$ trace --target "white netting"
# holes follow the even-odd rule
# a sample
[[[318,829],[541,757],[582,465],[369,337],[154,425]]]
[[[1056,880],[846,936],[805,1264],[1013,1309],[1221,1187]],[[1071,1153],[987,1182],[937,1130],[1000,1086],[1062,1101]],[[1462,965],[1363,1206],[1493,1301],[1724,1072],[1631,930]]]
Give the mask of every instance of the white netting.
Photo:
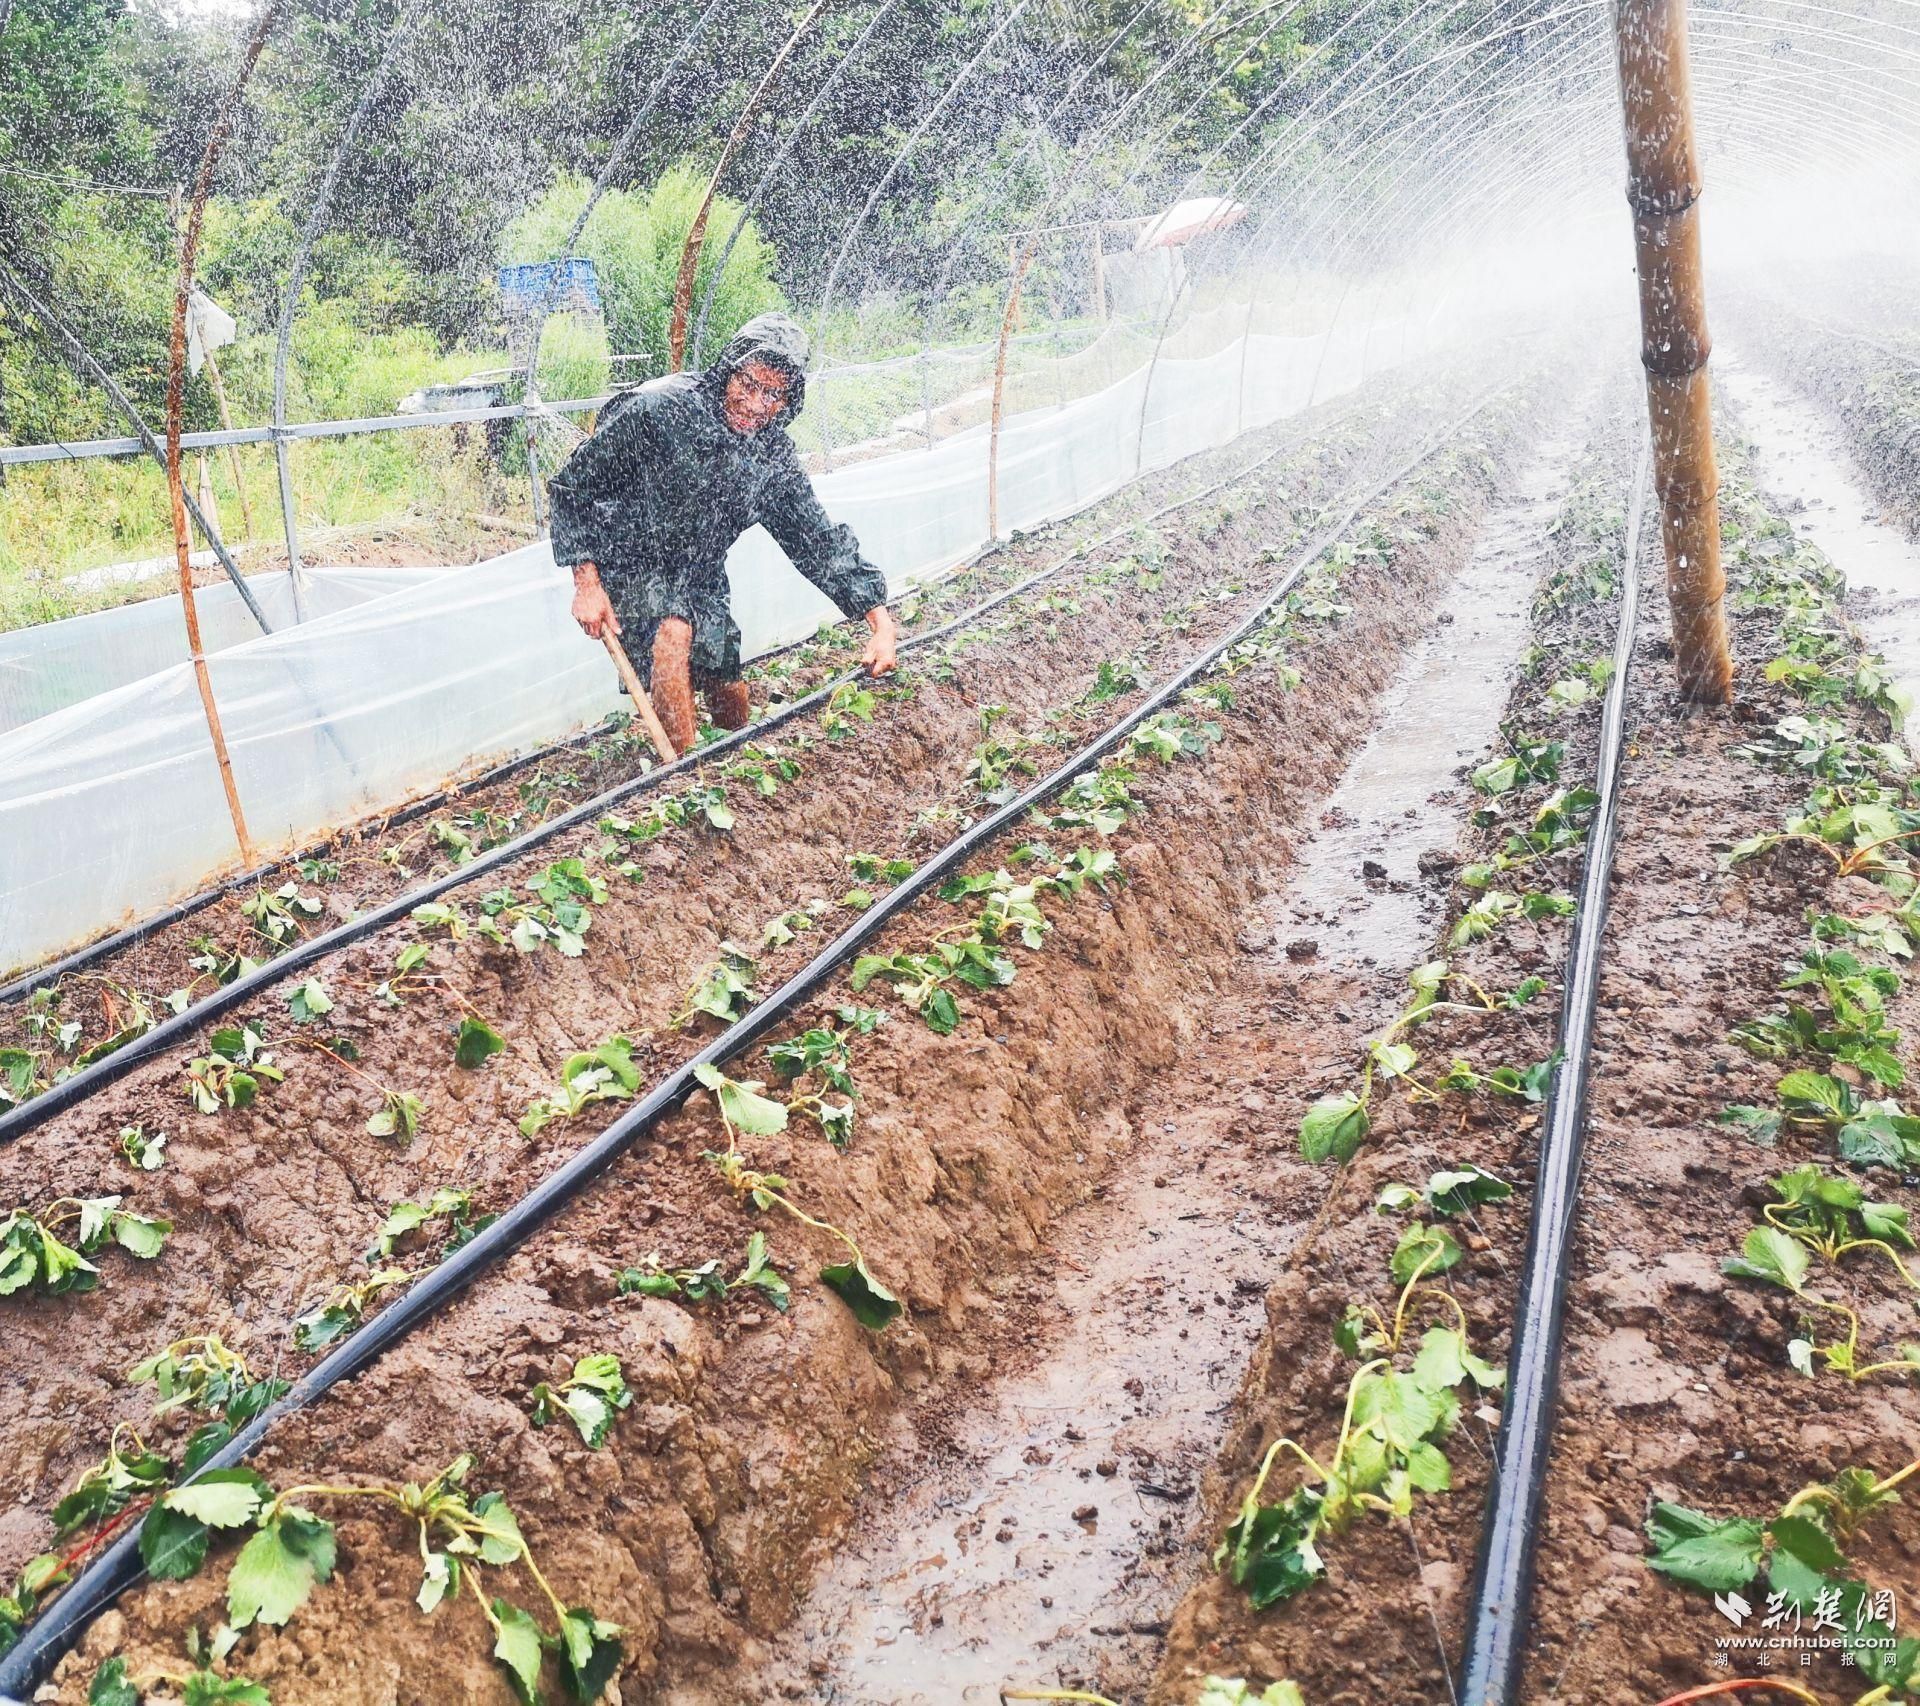
[[[569,619],[570,584],[543,542],[222,650],[208,661],[248,822],[261,848],[306,844],[328,826],[387,808],[461,770],[566,735],[621,704],[607,657]],[[177,663],[0,734],[0,967],[24,966],[192,889],[235,857],[233,837],[189,665]],[[999,466],[1000,530],[1031,527],[1084,506],[1133,478],[1351,389],[1364,377],[1426,352],[1425,321],[1354,323],[1308,337],[1240,336],[1244,308],[1196,316],[1149,370],[1138,333],[1113,334],[1062,358],[1061,373],[1025,375],[1021,410],[1003,423]],[[828,513],[852,527],[895,591],[949,569],[988,541],[987,427],[973,424],[922,448],[874,457],[815,477]],[[749,657],[803,637],[836,613],[757,529],[736,546],[728,566]],[[153,610],[159,632],[179,619]]]

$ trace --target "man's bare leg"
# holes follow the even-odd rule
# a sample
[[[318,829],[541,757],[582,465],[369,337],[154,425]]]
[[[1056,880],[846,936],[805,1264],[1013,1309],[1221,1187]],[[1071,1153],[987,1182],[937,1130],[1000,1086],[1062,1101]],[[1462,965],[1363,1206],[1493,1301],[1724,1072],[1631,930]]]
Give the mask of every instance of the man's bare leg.
[[[720,681],[710,679],[703,684],[703,690],[714,724],[730,732],[746,727],[752,715],[748,689],[744,680]]]
[[[684,754],[696,741],[697,727],[690,669],[692,626],[682,618],[668,617],[659,624],[653,644],[651,692],[656,712],[675,751]]]

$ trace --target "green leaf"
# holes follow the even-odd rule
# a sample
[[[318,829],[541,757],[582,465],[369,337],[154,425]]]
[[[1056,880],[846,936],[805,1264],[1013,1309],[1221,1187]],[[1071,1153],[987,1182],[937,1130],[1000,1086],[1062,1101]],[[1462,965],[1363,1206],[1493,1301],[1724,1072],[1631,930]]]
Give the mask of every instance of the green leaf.
[[[222,1677],[209,1670],[201,1670],[187,1676],[182,1682],[182,1706],[271,1706],[270,1693],[266,1686],[242,1677]]]
[[[492,1490],[476,1500],[472,1508],[485,1525],[486,1531],[478,1546],[478,1554],[484,1563],[497,1566],[514,1563],[526,1554],[527,1548],[515,1514],[503,1494]]]
[[[1407,1451],[1407,1472],[1411,1486],[1420,1491],[1432,1493],[1448,1491],[1451,1487],[1450,1465],[1444,1453],[1436,1446],[1427,1442],[1418,1442]]]
[[[1810,1256],[1806,1247],[1788,1234],[1772,1226],[1751,1229],[1744,1242],[1741,1256],[1726,1259],[1721,1271],[1728,1276],[1753,1279],[1778,1285],[1795,1294],[1800,1293],[1810,1267]]]
[[[1786,1074],[1777,1085],[1777,1092],[1791,1115],[1800,1119],[1841,1123],[1855,1111],[1855,1103],[1847,1086],[1828,1075],[1804,1070]]]
[[[229,1624],[238,1631],[256,1622],[282,1627],[310,1595],[315,1585],[330,1578],[337,1553],[332,1523],[287,1509],[250,1538],[235,1560],[228,1582]]]
[[[1909,1216],[1906,1207],[1877,1202],[1864,1202],[1858,1207],[1862,1225],[1868,1236],[1910,1250],[1915,1248],[1915,1241],[1909,1228]]]
[[[1302,1121],[1300,1136],[1302,1154],[1309,1162],[1317,1164],[1329,1159],[1344,1163],[1354,1155],[1370,1129],[1370,1121],[1365,1104],[1356,1093],[1349,1091],[1324,1097],[1315,1103]]]
[[[491,1603],[498,1630],[492,1654],[505,1668],[522,1706],[540,1706],[539,1678],[542,1662],[542,1640],[539,1626],[527,1612],[507,1601],[497,1598]]]
[[[431,1613],[450,1594],[457,1595],[460,1577],[460,1563],[458,1559],[442,1552],[429,1552],[424,1556],[422,1582],[416,1597],[416,1604],[423,1613]]]
[[[1319,1506],[1311,1490],[1304,1489],[1279,1503],[1262,1507],[1246,1503],[1214,1554],[1215,1568],[1225,1570],[1232,1582],[1246,1591],[1254,1609],[1259,1611],[1301,1592],[1325,1574],[1325,1567],[1313,1544],[1313,1520]]]
[[[112,1230],[115,1241],[135,1256],[144,1259],[151,1259],[159,1255],[173,1227],[170,1220],[142,1216],[126,1211],[118,1211],[112,1218]]]
[[[1425,1189],[1426,1199],[1435,1213],[1449,1217],[1461,1214],[1474,1206],[1509,1199],[1513,1193],[1513,1186],[1470,1162],[1460,1168],[1436,1172],[1429,1177]]]
[[[752,1136],[772,1136],[784,1131],[787,1126],[787,1107],[758,1094],[762,1085],[757,1081],[733,1081],[710,1064],[701,1063],[695,1067],[696,1079],[716,1095],[724,1118],[739,1132]]]
[[[1417,1221],[1402,1234],[1392,1255],[1389,1269],[1395,1281],[1404,1286],[1419,1272],[1425,1279],[1453,1268],[1463,1259],[1464,1251],[1449,1230]]]
[[[205,1524],[181,1511],[172,1509],[161,1499],[150,1508],[140,1530],[139,1550],[148,1573],[156,1579],[185,1579],[195,1574],[204,1562],[208,1548],[209,1531]]]
[[[1846,1560],[1828,1534],[1813,1521],[1800,1516],[1780,1516],[1767,1527],[1778,1554],[1786,1554],[1810,1572],[1821,1574],[1841,1568]]]
[[[139,1691],[126,1679],[126,1659],[117,1656],[105,1662],[96,1672],[88,1691],[88,1706],[140,1706]]]
[[[1718,1520],[1678,1504],[1657,1502],[1646,1526],[1654,1549],[1648,1566],[1676,1580],[1711,1593],[1728,1593],[1746,1586],[1759,1572],[1765,1548],[1765,1532],[1760,1522],[1742,1518]]]
[[[903,1312],[903,1307],[895,1294],[872,1275],[862,1257],[851,1261],[822,1267],[819,1274],[820,1279],[842,1297],[861,1325],[875,1331],[882,1330]]]
[[[197,1480],[165,1493],[162,1502],[169,1510],[179,1512],[211,1528],[232,1528],[251,1522],[272,1498],[272,1488],[260,1474],[245,1467],[212,1470]]]
[[[928,996],[921,1010],[928,1027],[937,1034],[943,1036],[952,1034],[959,1024],[960,1014],[956,1001],[950,992],[942,988],[936,988]]]
[[[468,1015],[462,1018],[457,1034],[455,1058],[457,1066],[469,1070],[477,1069],[489,1058],[505,1049],[505,1039],[483,1020]]]
[[[563,1678],[575,1700],[584,1703],[597,1701],[619,1668],[622,1657],[619,1626],[601,1621],[585,1608],[569,1608],[563,1616],[557,1645],[561,1660]]]
[[[305,1023],[333,1011],[334,1002],[319,978],[311,978],[294,987],[287,997],[292,1017],[297,1023]]]
[[[1718,1112],[1715,1118],[1717,1124],[1741,1127],[1754,1141],[1771,1147],[1777,1139],[1782,1122],[1780,1113],[1750,1105],[1732,1105]]]

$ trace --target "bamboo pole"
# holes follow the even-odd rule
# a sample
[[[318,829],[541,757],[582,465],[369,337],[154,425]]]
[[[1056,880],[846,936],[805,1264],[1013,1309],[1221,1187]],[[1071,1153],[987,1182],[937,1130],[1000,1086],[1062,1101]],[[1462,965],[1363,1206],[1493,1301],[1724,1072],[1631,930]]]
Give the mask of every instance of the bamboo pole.
[[[230,757],[204,653],[190,563],[190,542],[181,457],[187,338],[186,327],[199,235],[217,161],[229,134],[240,99],[278,15],[280,0],[268,0],[248,41],[237,76],[217,114],[203,156],[182,235],[172,319],[166,420],[165,463],[170,496],[180,590],[191,661],[242,860],[251,865],[257,861],[233,774]]]
[[[1700,176],[1693,134],[1685,0],[1616,0],[1615,29],[1628,162],[1628,197],[1633,216],[1655,487],[1661,502],[1676,673],[1683,698],[1722,705],[1731,699],[1732,668],[1726,628],[1708,365],[1711,344],[1706,323],[1699,223]]]
[[[673,299],[669,334],[671,370],[679,372],[684,356],[692,291],[709,215],[723,176],[733,156],[800,41],[830,1],[816,0],[777,54],[740,115],[722,151],[683,247]]]

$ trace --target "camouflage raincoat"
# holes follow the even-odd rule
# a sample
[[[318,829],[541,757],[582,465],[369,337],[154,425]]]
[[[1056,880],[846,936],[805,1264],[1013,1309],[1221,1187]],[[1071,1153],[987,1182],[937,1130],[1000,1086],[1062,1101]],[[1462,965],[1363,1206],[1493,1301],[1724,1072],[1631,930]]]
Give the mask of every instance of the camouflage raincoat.
[[[653,636],[665,617],[680,616],[693,626],[691,663],[694,675],[732,681],[740,676],[740,631],[732,616],[725,557],[733,543],[754,524],[763,525],[801,572],[851,618],[886,602],[885,577],[862,556],[851,528],[828,521],[784,427],[803,404],[807,339],[791,318],[774,312],[748,321],[704,374],[672,374],[616,396],[604,409],[596,430],[550,481],[553,557],[564,566],[592,561],[620,621],[624,647],[649,685]],[[788,405],[771,423],[749,436],[733,431],[721,410],[724,388],[735,369],[757,360],[790,376]]]

